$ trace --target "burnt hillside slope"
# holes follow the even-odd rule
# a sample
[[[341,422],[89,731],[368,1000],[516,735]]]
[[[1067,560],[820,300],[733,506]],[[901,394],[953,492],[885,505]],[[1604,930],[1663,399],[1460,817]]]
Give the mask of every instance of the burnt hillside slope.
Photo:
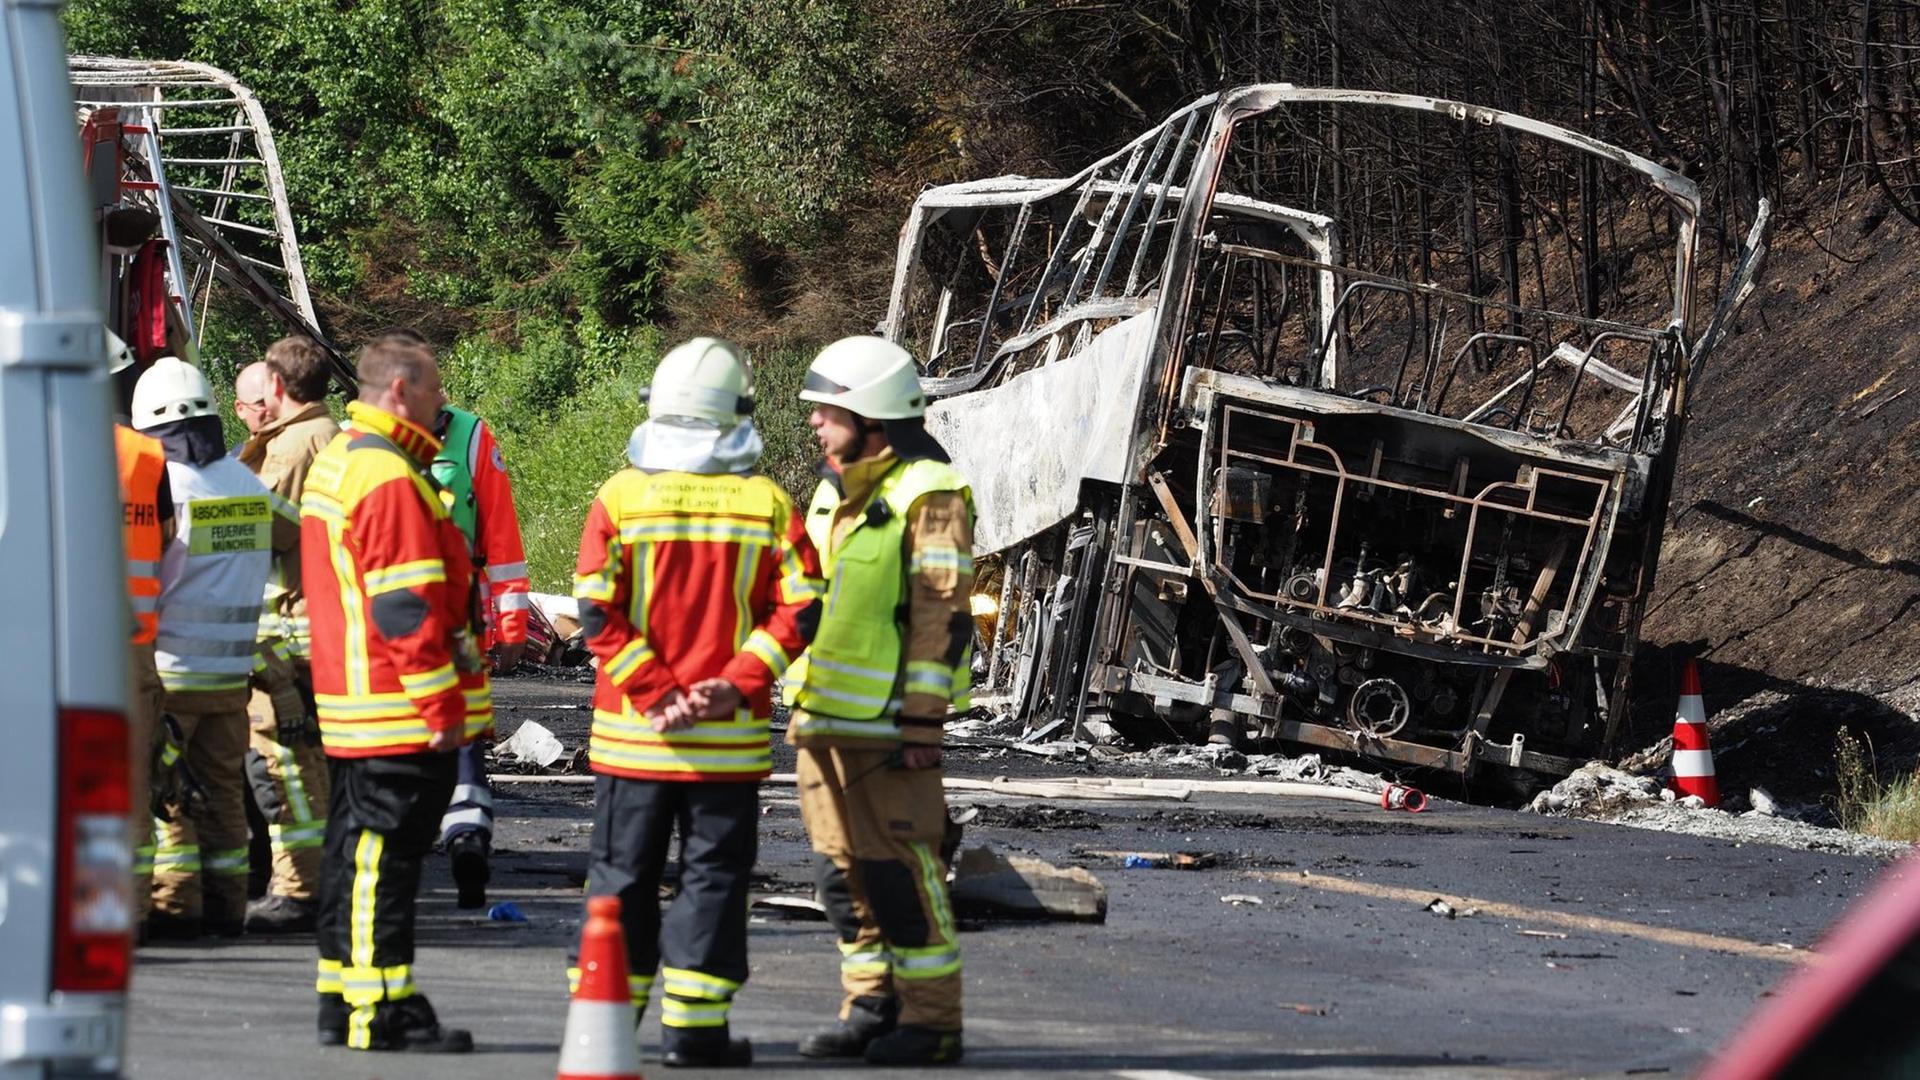
[[[1920,388],[1914,386],[1920,347],[1920,233],[1890,214],[1884,201],[1869,193],[1840,206],[1834,226],[1812,232],[1790,221],[1779,228],[1765,279],[1696,393],[1665,541],[1663,560],[1645,628],[1636,729],[1645,741],[1666,733],[1681,658],[1700,659],[1710,714],[1747,702],[1745,724],[1773,728],[1756,748],[1791,774],[1776,783],[1817,783],[1812,770],[1830,770],[1834,728],[1844,724],[1872,737],[1883,771],[1910,765],[1915,751],[1912,715],[1920,704]],[[1744,742],[1746,731],[1715,732],[1717,741]]]

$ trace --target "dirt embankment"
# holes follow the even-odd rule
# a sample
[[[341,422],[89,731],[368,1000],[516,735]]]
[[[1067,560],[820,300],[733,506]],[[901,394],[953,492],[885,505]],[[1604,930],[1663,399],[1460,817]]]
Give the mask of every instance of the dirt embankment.
[[[1816,799],[1832,791],[1834,729],[1844,725],[1871,739],[1882,773],[1912,766],[1920,746],[1920,565],[1920,468],[1920,290],[1914,276],[1920,233],[1870,193],[1815,214],[1832,226],[1782,222],[1764,279],[1740,321],[1740,329],[1705,373],[1694,402],[1656,591],[1646,624],[1635,727],[1643,745],[1666,732],[1683,657],[1700,659],[1708,711],[1729,730],[1715,730],[1723,779],[1764,783],[1786,798]]]

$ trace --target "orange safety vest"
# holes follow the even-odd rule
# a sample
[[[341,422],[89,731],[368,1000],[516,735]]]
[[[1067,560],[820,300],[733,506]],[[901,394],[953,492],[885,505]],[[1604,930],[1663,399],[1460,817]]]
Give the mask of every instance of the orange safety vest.
[[[123,504],[123,539],[127,562],[128,588],[135,619],[133,644],[152,644],[157,638],[157,605],[161,590],[159,570],[163,547],[158,501],[159,485],[167,467],[161,442],[123,425],[115,425],[120,490]]]

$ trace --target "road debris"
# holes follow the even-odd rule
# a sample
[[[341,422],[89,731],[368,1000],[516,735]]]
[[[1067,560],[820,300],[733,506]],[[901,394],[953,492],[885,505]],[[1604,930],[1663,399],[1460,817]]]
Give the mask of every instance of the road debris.
[[[1522,936],[1562,940],[1568,939],[1569,935],[1565,932],[1523,929],[1517,932]]]
[[[535,721],[523,721],[510,738],[496,746],[496,753],[522,764],[545,768],[561,758],[565,752],[564,746],[550,730]]]
[[[1126,869],[1154,868],[1159,869],[1200,870],[1214,867],[1219,857],[1213,853],[1201,852],[1176,852],[1170,853],[1085,849],[1076,853],[1095,858],[1119,858]]]
[[[1717,838],[1739,843],[1765,843],[1808,850],[1893,859],[1911,850],[1911,844],[1878,839],[1840,829],[1828,828],[1788,817],[1766,791],[1757,789],[1748,796],[1753,808],[1742,812],[1706,807],[1696,797],[1674,798],[1658,776],[1636,774],[1595,761],[1580,768],[1549,790],[1539,793],[1528,807],[1531,812],[1562,817],[1573,817],[1646,829]]]
[[[757,894],[750,900],[750,908],[765,911],[770,911],[786,918],[808,921],[828,921],[825,906],[813,898],[783,894]]]
[[[1050,918],[1074,921],[1105,922],[1107,910],[1107,889],[1092,873],[1081,867],[1057,867],[1040,860],[1016,856],[1000,856],[984,846],[964,849],[955,863],[951,894],[956,913],[977,917]]]
[[[507,901],[493,904],[488,910],[487,917],[490,921],[517,923],[528,923],[529,919],[514,902]]]
[[[1259,897],[1247,894],[1228,894],[1220,897],[1221,902],[1234,906],[1259,906],[1264,904],[1264,900]]]
[[[1476,916],[1480,913],[1478,908],[1471,907],[1459,909],[1443,898],[1437,897],[1425,906],[1426,910],[1446,919],[1467,918]]]

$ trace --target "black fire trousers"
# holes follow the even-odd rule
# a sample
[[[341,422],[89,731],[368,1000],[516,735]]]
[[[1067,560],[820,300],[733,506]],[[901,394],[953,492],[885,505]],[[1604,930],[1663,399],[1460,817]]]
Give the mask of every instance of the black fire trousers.
[[[382,1002],[400,1000],[414,995],[413,976],[415,909],[423,861],[434,843],[455,782],[457,763],[455,754],[424,752],[387,757],[332,759],[332,789],[323,860],[316,933],[319,958],[318,992],[341,994],[361,1021]],[[356,1023],[348,1039],[361,1030],[365,1024]]]
[[[646,781],[599,775],[596,780],[595,816],[588,884],[588,896],[619,896],[628,958],[630,996],[637,1009],[645,1010],[659,970],[662,1024],[669,1028],[718,1028],[727,1025],[731,1000],[748,976],[747,933],[750,876],[757,856],[758,783],[753,781]],[[663,920],[658,895],[674,832],[680,836],[678,892]]]

